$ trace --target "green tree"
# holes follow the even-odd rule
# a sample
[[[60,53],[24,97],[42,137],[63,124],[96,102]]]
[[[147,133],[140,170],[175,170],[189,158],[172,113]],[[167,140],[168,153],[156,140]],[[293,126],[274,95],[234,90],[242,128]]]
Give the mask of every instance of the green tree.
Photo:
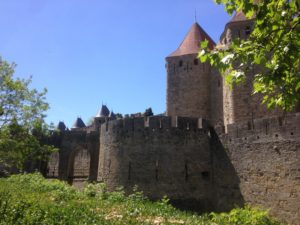
[[[124,116],[120,113],[117,113],[115,114],[116,118],[120,118],[121,120],[123,117]]]
[[[40,160],[46,160],[49,154],[56,149],[53,147],[46,144],[48,136],[50,135],[48,127],[44,120],[45,116],[45,112],[49,107],[45,100],[46,89],[39,93],[36,89],[30,89],[31,78],[26,80],[12,77],[15,71],[16,64],[10,64],[0,58],[0,165],[8,167],[12,166],[19,169],[23,169],[25,162]]]
[[[300,13],[300,0],[214,0],[219,4],[225,5],[225,9],[230,15],[235,12],[242,11],[248,19],[254,18],[254,27],[250,36],[247,40],[234,39],[230,45],[226,47],[222,47],[212,51],[207,50],[207,41],[201,43],[203,50],[198,54],[202,62],[209,61],[211,65],[218,68],[226,77],[227,84],[238,84],[244,81],[247,72],[258,66],[260,72],[254,75],[253,88],[253,93],[260,93],[263,97],[263,103],[266,103],[269,108],[279,107],[287,111],[293,110],[300,100],[300,21],[299,17]]]

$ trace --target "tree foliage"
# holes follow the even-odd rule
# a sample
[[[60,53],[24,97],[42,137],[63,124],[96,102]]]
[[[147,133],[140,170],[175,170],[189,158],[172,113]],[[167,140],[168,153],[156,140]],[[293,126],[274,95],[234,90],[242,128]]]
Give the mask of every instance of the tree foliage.
[[[234,84],[238,84],[244,81],[248,71],[253,71],[254,68],[260,68],[254,76],[253,87],[253,93],[260,93],[263,97],[263,103],[266,103],[269,108],[279,107],[287,111],[293,110],[300,99],[300,17],[300,0],[214,0],[219,4],[224,4],[226,10],[230,15],[235,12],[243,11],[247,18],[254,20],[254,26],[251,34],[248,39],[244,40],[237,38],[232,41],[231,45],[219,48],[210,52],[207,47],[207,41],[201,43],[203,50],[198,54],[202,62],[209,61],[211,65],[216,67],[224,74],[226,74],[226,80],[230,85]]]
[[[24,163],[29,161],[40,160],[45,160],[49,154],[54,150],[54,148],[45,144],[48,135],[50,135],[48,127],[44,121],[45,116],[45,112],[49,107],[45,100],[46,89],[39,93],[36,89],[30,89],[31,78],[26,80],[24,79],[16,79],[13,77],[16,65],[14,63],[10,64],[0,58],[0,164],[10,167],[13,166],[23,170]]]

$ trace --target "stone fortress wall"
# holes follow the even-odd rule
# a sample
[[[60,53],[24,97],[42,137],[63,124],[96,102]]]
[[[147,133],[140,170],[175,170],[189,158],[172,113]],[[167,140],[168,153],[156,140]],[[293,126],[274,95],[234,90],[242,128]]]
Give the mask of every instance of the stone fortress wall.
[[[83,186],[84,182],[88,180],[95,180],[97,179],[99,155],[99,133],[95,131],[87,133],[85,129],[80,130],[72,131],[65,131],[58,133],[53,136],[56,140],[52,142],[59,148],[59,152],[52,155],[50,159],[48,164],[47,175],[48,178],[58,178],[80,187]]]
[[[299,221],[300,176],[299,163],[300,139],[300,112],[282,117],[259,119],[228,125],[226,134],[223,127],[211,127],[206,120],[194,118],[176,117],[173,124],[171,117],[161,116],[119,119],[105,122],[99,128],[99,132],[67,131],[61,133],[61,140],[58,164],[57,155],[53,155],[56,169],[49,164],[49,177],[53,176],[53,168],[56,172],[54,176],[81,187],[83,182],[88,180],[92,181],[105,182],[109,190],[114,190],[122,185],[129,194],[136,184],[150,199],[159,199],[166,195],[176,204],[200,211],[220,211],[229,210],[237,205],[241,206],[248,203],[271,210],[271,214],[283,221],[296,225]]]
[[[133,118],[116,119],[104,106],[95,118],[93,125],[87,127],[78,119],[73,129],[69,130],[61,129],[61,132],[53,136],[53,142],[59,149],[59,153],[53,155],[48,165],[47,176],[66,180],[73,185],[82,186],[84,181],[106,182],[109,190],[113,190],[122,185],[128,194],[136,184],[150,199],[160,199],[166,194],[175,205],[200,211],[225,211],[247,203],[270,210],[271,214],[282,221],[300,225],[300,113],[284,114],[280,111],[269,111],[260,104],[261,96],[251,94],[251,86],[254,72],[247,74],[246,84],[230,89],[225,85],[224,78],[208,64],[199,62],[196,57],[199,50],[199,41],[209,40],[209,47],[213,49],[215,44],[200,26],[196,22],[177,50],[167,57],[167,110],[165,116],[140,116]],[[238,13],[226,26],[221,38],[221,44],[228,45],[234,37],[246,38],[254,21],[247,21],[242,13]]]
[[[172,125],[172,117],[160,117],[136,118],[111,121],[105,124],[101,128],[100,145],[100,155],[98,181],[104,181],[107,185],[109,190],[113,190],[120,186],[124,186],[127,193],[131,192],[135,184],[151,199],[160,199],[166,195],[174,202],[191,202],[199,208],[203,210],[212,209],[212,193],[211,173],[212,175],[209,131],[204,120],[198,119],[179,117],[175,118],[175,124]]]
[[[300,212],[300,141],[300,113],[295,113],[280,117],[275,117],[256,119],[229,125],[227,127],[229,133],[222,133],[216,134],[216,138],[220,140],[219,145],[215,144],[216,158],[214,162],[216,193],[218,199],[216,208],[220,207],[222,209],[230,206],[230,200],[232,204],[240,201],[239,193],[241,193],[243,202],[270,210],[271,214],[285,222],[292,224],[299,224]],[[232,177],[232,167],[238,179],[237,184]],[[224,158],[229,160],[228,164]]]

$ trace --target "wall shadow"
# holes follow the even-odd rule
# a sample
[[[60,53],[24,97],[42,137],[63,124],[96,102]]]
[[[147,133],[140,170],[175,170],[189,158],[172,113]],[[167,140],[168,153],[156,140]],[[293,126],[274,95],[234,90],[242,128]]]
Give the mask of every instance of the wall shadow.
[[[221,212],[228,211],[236,207],[240,207],[244,206],[245,202],[240,189],[240,179],[235,168],[234,167],[229,156],[229,153],[226,148],[223,144],[219,137],[214,128],[210,128],[211,142],[212,170],[213,172],[212,179],[215,195],[213,196],[214,208],[214,212]]]

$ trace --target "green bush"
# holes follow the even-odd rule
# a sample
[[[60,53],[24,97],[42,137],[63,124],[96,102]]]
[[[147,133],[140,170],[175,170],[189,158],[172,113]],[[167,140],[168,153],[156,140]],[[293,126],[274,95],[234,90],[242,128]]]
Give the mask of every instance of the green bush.
[[[32,174],[14,175],[8,178],[4,178],[0,179],[0,225],[23,225],[58,224],[65,225],[88,224],[153,224],[206,224],[217,225],[226,224],[277,225],[279,223],[271,219],[268,215],[266,211],[262,211],[248,207],[241,209],[234,209],[229,213],[197,215],[188,212],[184,212],[174,209],[168,202],[168,198],[164,198],[160,201],[156,202],[152,202],[146,198],[143,194],[137,187],[133,189],[133,194],[126,197],[122,188],[114,192],[108,192],[104,183],[93,184],[87,184],[83,191],[78,191],[63,182],[55,180],[46,180],[39,173]]]
[[[96,197],[102,199],[108,198],[107,197],[107,191],[105,183],[87,183],[83,190],[83,192],[86,196],[91,197]]]
[[[251,208],[250,206],[246,206],[243,208],[237,208],[232,210],[228,213],[222,213],[218,214],[214,213],[210,213],[210,218],[212,222],[214,222],[219,225],[280,225],[280,223],[270,218],[267,211],[263,211],[256,208]]]

